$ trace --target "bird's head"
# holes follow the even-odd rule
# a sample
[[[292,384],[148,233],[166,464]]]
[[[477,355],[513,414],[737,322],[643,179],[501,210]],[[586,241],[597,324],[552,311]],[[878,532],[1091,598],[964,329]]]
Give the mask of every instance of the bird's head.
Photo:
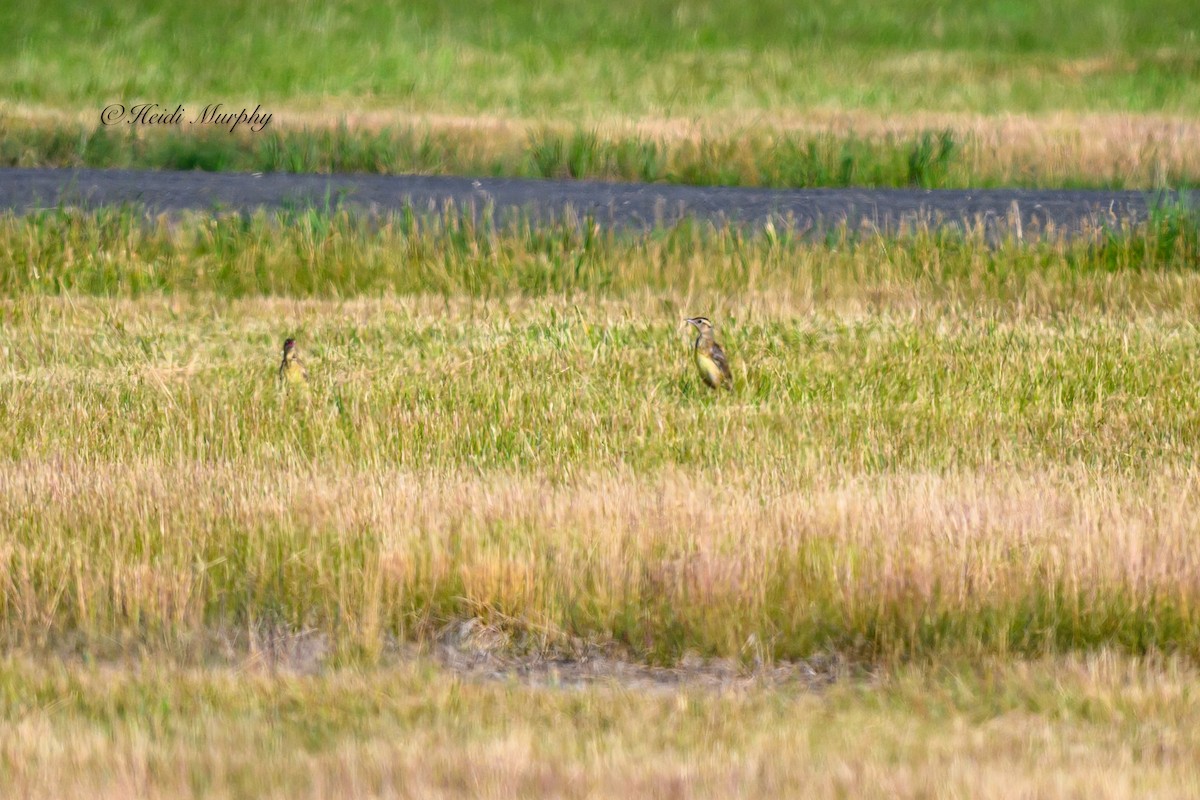
[[[289,357],[295,351],[296,343],[294,339],[289,337],[285,341],[283,347],[283,354],[285,358]]]
[[[696,317],[694,318],[688,318],[684,321],[694,326],[701,335],[706,335],[711,334],[713,330],[713,326],[709,319],[705,317]]]

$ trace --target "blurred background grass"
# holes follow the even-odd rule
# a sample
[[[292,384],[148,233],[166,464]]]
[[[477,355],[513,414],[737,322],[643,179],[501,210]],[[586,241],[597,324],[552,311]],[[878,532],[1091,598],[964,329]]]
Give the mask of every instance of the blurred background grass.
[[[910,0],[882,8],[862,0],[822,4],[657,1],[609,8],[559,0],[535,3],[408,3],[398,8],[368,2],[239,4],[170,2],[3,5],[0,26],[17,45],[0,52],[0,164],[126,166],[174,169],[405,172],[620,179],[765,186],[964,186],[981,185],[1151,187],[1196,185],[1200,174],[1194,147],[1176,146],[1180,137],[1195,142],[1194,118],[1200,109],[1200,24],[1189,2],[994,2],[962,5]],[[98,129],[99,111],[112,102],[186,106],[191,120],[210,102],[234,109],[262,105],[276,117],[262,134],[235,136],[184,124],[177,130]]]
[[[8,3],[0,12],[0,26],[17,45],[0,54],[0,94],[12,102],[73,110],[117,101],[263,103],[321,111],[399,107],[417,111],[568,119],[771,112],[829,106],[900,113],[918,110],[997,112],[1080,110],[1195,113],[1200,107],[1200,52],[1194,3],[1178,0],[1149,4],[1126,0],[1042,3],[1026,0],[964,4],[907,0],[882,6],[863,0],[810,4],[773,0],[757,3],[667,1],[601,5],[562,0],[535,2],[409,2],[399,6],[370,2],[152,2],[76,4],[59,0],[35,5]]]

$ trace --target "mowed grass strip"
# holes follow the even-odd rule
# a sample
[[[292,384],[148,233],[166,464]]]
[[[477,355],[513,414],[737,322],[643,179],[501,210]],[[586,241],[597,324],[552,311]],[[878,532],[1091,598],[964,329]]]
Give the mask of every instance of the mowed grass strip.
[[[1004,799],[1016,793],[1049,797],[1190,797],[1197,784],[1196,672],[1177,661],[1144,661],[1105,654],[1013,665],[988,661],[973,669],[907,669],[867,683],[841,683],[821,694],[791,691],[631,691],[614,685],[548,691],[510,683],[475,684],[411,665],[381,670],[339,669],[316,675],[274,673],[248,665],[191,669],[148,658],[100,666],[7,655],[0,669],[0,790],[13,796],[71,798],[375,795],[619,797],[685,794],[690,797],[775,797],[784,793],[886,797],[959,795]]]
[[[996,323],[991,314],[922,320],[869,317],[851,323],[814,316],[743,321],[752,308],[732,306],[718,332],[734,363],[734,394],[716,398],[698,381],[676,309],[616,301],[594,307],[546,299],[506,309],[502,300],[442,308],[429,299],[424,318],[407,312],[417,304],[301,302],[127,301],[120,303],[74,299],[25,303],[2,332],[7,353],[4,456],[66,453],[82,435],[90,454],[118,460],[147,457],[181,463],[248,459],[251,463],[340,465],[452,471],[461,467],[569,473],[617,466],[648,472],[668,467],[760,469],[798,477],[1068,463],[1139,473],[1149,464],[1189,464],[1196,423],[1194,402],[1197,329],[1185,319],[1153,325],[1124,320]],[[275,382],[279,348],[285,335],[296,335],[311,379],[307,400],[279,395]],[[46,415],[47,404],[67,415]]]

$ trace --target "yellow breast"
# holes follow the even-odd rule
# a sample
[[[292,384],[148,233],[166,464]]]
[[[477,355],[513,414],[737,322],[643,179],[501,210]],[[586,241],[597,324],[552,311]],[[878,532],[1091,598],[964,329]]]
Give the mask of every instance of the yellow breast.
[[[284,372],[286,380],[290,383],[301,383],[305,382],[306,378],[303,367],[296,361],[289,361],[285,367]]]
[[[710,386],[714,388],[718,388],[724,379],[724,377],[717,363],[707,354],[698,349],[695,351],[695,361],[703,379]]]

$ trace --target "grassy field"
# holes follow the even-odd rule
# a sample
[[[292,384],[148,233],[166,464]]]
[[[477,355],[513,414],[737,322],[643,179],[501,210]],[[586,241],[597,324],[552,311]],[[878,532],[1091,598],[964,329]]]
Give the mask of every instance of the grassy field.
[[[571,177],[768,186],[1071,186],[1144,188],[1196,186],[1200,65],[1197,18],[1186,1],[1143,5],[1127,0],[1046,4],[1012,1],[953,7],[921,0],[906,0],[885,10],[860,0],[808,8],[789,3],[657,2],[617,9],[577,3],[407,3],[401,10],[374,3],[186,3],[157,1],[139,4],[9,4],[0,11],[0,25],[19,45],[0,54],[0,164],[126,166],[176,169],[405,172]],[[274,121],[258,134],[190,124],[164,128],[98,125],[100,110],[112,103],[185,105],[189,122],[209,103],[270,110]]]
[[[363,218],[335,210],[154,218],[131,207],[0,217],[0,794],[27,797],[567,796],[1196,797],[1198,785],[1200,463],[1200,214],[1164,208],[1141,228],[1115,223],[1069,242],[923,232],[890,239],[682,226],[632,237],[578,225],[485,227],[455,216]],[[1,3],[0,164],[262,171],[410,172],[769,186],[1076,187],[1158,188],[1200,186],[1200,26],[1189,2],[823,3],[337,3]],[[263,108],[274,116],[264,131],[98,125],[109,103]],[[733,363],[734,391],[711,394],[694,374],[684,316],[708,314]],[[294,335],[311,380],[305,389],[277,385],[280,345]]]
[[[378,794],[763,795],[789,791],[1002,797],[1018,786],[1055,796],[1189,796],[1196,789],[1193,675],[1200,645],[1195,552],[1197,401],[1200,223],[1189,209],[1162,210],[1146,227],[1108,230],[1069,242],[1000,243],[926,232],[895,240],[834,236],[822,242],[690,225],[631,239],[582,227],[485,229],[456,218],[366,220],[338,212],[169,219],[118,210],[0,218],[0,384],[0,728],[0,791],[27,796]],[[693,374],[682,316],[710,314],[734,362],[735,391],[715,396]],[[533,686],[523,670],[558,659],[568,673],[590,653],[624,664],[662,665],[682,682],[656,685],[615,670],[578,688],[552,668]],[[280,391],[275,373],[283,337],[296,336],[311,379],[307,390]],[[460,660],[496,659],[502,682],[438,660],[451,631]],[[700,682],[713,662],[749,679]]]
[[[0,416],[9,565],[5,632],[25,643],[66,631],[97,637],[188,634],[268,616],[379,651],[387,636],[418,637],[426,626],[469,615],[539,636],[614,638],[644,658],[675,659],[687,649],[734,657],[751,637],[773,657],[802,658],[830,648],[870,660],[978,652],[1034,654],[1116,642],[1138,654],[1154,648],[1195,653],[1200,645],[1188,552],[1195,441],[1200,423],[1195,394],[1198,223],[1191,211],[1164,212],[1145,228],[1097,234],[1091,241],[1003,245],[930,233],[899,241],[842,239],[839,246],[690,227],[634,240],[575,228],[482,230],[454,218],[367,223],[349,214],[303,214],[280,227],[265,217],[194,218],[176,226],[116,211],[93,216],[56,212],[0,223],[0,282],[9,298],[1,337],[9,368]],[[691,373],[681,318],[711,314],[736,361],[736,392],[713,398]],[[273,379],[279,342],[289,334],[301,340],[313,381],[304,396],[280,395]]]

